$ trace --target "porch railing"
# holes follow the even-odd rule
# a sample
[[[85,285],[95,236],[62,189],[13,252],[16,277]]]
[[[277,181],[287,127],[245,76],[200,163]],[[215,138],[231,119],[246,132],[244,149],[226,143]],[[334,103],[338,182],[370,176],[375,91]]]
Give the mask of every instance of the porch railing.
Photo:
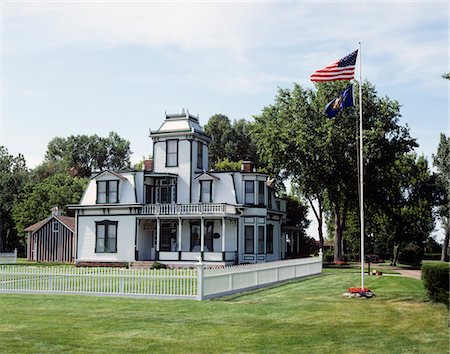
[[[199,203],[197,204],[148,204],[144,205],[141,211],[142,214],[151,215],[195,215],[210,214],[220,215],[231,214],[236,214],[236,210],[235,206],[227,204],[221,203]]]

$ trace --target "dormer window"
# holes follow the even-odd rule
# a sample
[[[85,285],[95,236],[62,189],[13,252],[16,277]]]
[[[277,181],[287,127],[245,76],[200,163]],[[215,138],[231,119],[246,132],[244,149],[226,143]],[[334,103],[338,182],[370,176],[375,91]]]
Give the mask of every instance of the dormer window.
[[[118,203],[119,201],[118,197],[119,181],[115,180],[110,180],[108,181],[97,181],[97,203],[100,204]]]
[[[212,180],[202,180],[204,181],[200,181],[200,202],[203,203],[211,203],[212,201]]]
[[[166,167],[174,167],[178,166],[178,140],[166,140]]]
[[[245,196],[244,203],[247,205],[254,205],[255,201],[254,185],[254,181],[245,181]]]
[[[203,169],[203,143],[199,141],[197,143],[197,168],[202,169]]]

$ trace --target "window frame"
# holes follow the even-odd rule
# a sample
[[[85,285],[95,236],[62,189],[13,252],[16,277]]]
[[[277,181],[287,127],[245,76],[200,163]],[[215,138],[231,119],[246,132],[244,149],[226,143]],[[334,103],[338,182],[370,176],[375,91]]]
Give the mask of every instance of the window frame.
[[[260,206],[264,206],[266,205],[265,196],[265,181],[258,181],[258,205]]]
[[[197,168],[199,169],[203,169],[203,142],[199,141],[197,141]]]
[[[179,163],[178,155],[179,149],[179,140],[177,139],[168,139],[165,141],[166,145],[166,152],[165,150],[166,156],[166,160],[165,167],[178,167]],[[174,143],[175,149],[177,151],[173,152],[169,152],[169,143]],[[173,156],[171,155],[175,155],[175,160],[174,164],[169,164],[169,156]]]
[[[253,180],[245,180],[244,183],[244,204],[247,205],[254,205],[255,203],[255,184]],[[247,186],[252,186],[252,190],[251,192],[247,191]],[[249,200],[249,199],[251,199],[250,203]],[[251,198],[249,197],[252,196]]]
[[[96,181],[97,188],[96,193],[96,204],[115,204],[119,203],[119,180],[100,180]],[[105,200],[104,202],[100,201],[99,194],[100,189],[99,185],[103,183],[105,183]],[[116,183],[116,197],[114,201],[111,201],[110,198],[111,189],[110,186],[112,183]]]
[[[53,219],[52,222],[52,233],[58,233],[59,231],[59,221],[55,219]]]
[[[257,253],[260,254],[265,254],[265,226],[263,225],[258,225],[257,245]]]
[[[273,249],[274,231],[274,225],[272,224],[267,224],[266,227],[266,254],[272,254],[274,253]]]
[[[118,221],[105,220],[101,221],[95,222],[96,226],[95,237],[95,253],[117,253],[118,227]],[[104,233],[103,238],[104,242],[103,246],[103,250],[99,250],[98,248],[99,230],[99,226],[103,226],[104,228]],[[109,250],[109,245],[110,239],[115,239],[115,245],[114,250]],[[115,237],[110,237],[110,227],[113,227],[115,230]]]
[[[255,240],[254,229],[254,225],[245,225],[244,230],[244,253],[247,254],[254,254],[255,248]]]
[[[202,180],[204,181],[199,181],[200,183],[200,191],[199,202],[202,203],[212,203],[212,180]],[[204,186],[206,186],[207,182],[209,185],[209,199],[208,201],[204,201],[203,198]]]

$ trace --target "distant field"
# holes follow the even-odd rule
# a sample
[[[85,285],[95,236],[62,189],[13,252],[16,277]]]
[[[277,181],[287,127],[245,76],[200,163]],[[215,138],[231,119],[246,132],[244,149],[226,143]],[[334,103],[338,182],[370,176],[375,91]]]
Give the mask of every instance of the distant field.
[[[449,353],[448,311],[444,305],[423,302],[425,294],[421,281],[402,277],[366,277],[366,283],[377,296],[371,299],[346,299],[341,296],[346,288],[359,285],[359,274],[326,269],[324,275],[275,287],[213,301],[157,300],[104,297],[60,295],[0,295],[0,353],[87,352],[120,353],[128,352],[165,353],[220,353],[225,352],[278,353]]]

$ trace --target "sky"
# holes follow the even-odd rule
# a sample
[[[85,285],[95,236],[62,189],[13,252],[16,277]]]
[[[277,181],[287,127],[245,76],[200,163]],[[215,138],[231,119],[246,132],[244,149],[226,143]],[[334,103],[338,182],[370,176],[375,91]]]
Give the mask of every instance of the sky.
[[[155,130],[161,125],[165,113],[177,113],[183,107],[198,115],[203,126],[214,113],[226,114],[231,120],[244,118],[248,120],[261,113],[262,108],[273,103],[278,88],[292,88],[295,81],[304,87],[314,87],[309,80],[310,74],[357,49],[361,41],[362,66],[356,72],[376,86],[378,94],[399,101],[402,115],[401,124],[407,124],[420,146],[415,151],[429,158],[436,152],[440,132],[449,134],[449,81],[441,78],[443,74],[449,72],[449,23],[450,7],[447,1],[111,1],[16,1],[0,0],[0,52],[0,142],[12,155],[23,154],[30,169],[43,161],[48,143],[52,138],[83,134],[106,136],[110,130],[131,142],[133,164],[152,153],[149,129]]]

